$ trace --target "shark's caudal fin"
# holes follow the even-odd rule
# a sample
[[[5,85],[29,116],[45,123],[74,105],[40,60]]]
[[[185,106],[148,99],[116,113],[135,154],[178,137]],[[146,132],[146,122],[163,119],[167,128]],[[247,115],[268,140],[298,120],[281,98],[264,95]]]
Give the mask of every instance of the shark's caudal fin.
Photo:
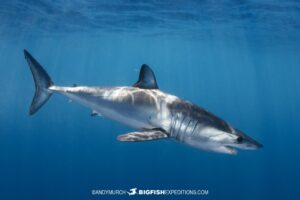
[[[31,55],[28,51],[24,50],[25,59],[27,60],[29,66],[32,73],[35,85],[35,94],[32,101],[29,112],[30,115],[32,115],[40,109],[47,101],[51,95],[52,94],[48,89],[53,83],[51,79],[47,73],[43,68]]]

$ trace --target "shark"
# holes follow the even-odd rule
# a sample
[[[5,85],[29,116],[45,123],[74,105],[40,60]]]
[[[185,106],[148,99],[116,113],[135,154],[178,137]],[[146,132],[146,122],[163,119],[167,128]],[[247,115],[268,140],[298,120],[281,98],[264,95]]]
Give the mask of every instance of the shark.
[[[237,154],[237,149],[250,150],[260,149],[263,145],[232,126],[221,118],[206,110],[190,102],[173,95],[164,92],[159,89],[154,72],[148,65],[142,64],[137,82],[131,86],[109,87],[99,87],[79,86],[75,85],[71,86],[61,86],[55,85],[46,71],[28,51],[24,49],[24,54],[32,74],[35,85],[35,93],[29,111],[29,115],[33,115],[45,104],[52,94],[59,94],[65,96],[71,100],[91,109],[91,116],[103,116],[124,124],[134,129],[135,131],[117,136],[118,140],[124,142],[137,142],[167,139],[174,140],[198,149],[206,151],[233,155]]]

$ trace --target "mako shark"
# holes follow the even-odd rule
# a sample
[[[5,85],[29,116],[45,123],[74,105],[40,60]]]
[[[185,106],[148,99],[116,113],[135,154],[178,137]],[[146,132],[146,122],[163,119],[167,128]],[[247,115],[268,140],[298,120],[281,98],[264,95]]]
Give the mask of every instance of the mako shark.
[[[50,77],[45,70],[32,56],[28,51],[24,50],[24,54],[32,73],[35,85],[35,93],[30,107],[29,114],[32,115],[38,111],[46,102],[53,93],[57,93],[65,96],[74,101],[86,106],[92,110],[92,116],[101,115],[122,123],[137,130],[117,137],[119,141],[137,142],[164,139],[172,139],[196,148],[208,151],[229,154],[237,154],[236,148],[252,150],[263,146],[256,141],[230,125],[225,121],[204,109],[177,97],[163,92],[159,90],[154,73],[148,65],[142,64],[138,80],[133,86],[115,87],[97,87],[79,86],[65,87],[54,85]]]

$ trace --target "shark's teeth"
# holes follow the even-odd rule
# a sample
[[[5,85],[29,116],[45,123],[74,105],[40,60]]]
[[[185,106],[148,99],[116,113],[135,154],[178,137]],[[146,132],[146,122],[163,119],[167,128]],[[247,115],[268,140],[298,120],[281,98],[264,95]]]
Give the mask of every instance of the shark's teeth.
[[[230,146],[225,146],[225,147],[228,151],[229,154],[233,155],[237,155],[237,150]]]

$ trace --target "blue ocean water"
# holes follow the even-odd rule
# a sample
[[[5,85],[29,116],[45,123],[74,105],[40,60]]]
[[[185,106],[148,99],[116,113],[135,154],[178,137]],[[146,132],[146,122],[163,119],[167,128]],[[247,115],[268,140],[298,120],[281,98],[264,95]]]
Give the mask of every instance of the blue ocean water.
[[[124,0],[109,1],[57,0],[51,1],[14,0],[0,2],[0,83],[1,87],[0,108],[0,199],[98,199],[106,197],[90,195],[93,189],[128,189],[136,187],[142,189],[209,189],[209,196],[173,196],[167,198],[234,199],[299,199],[300,159],[299,153],[300,105],[300,2],[295,0],[281,1],[270,0],[234,1],[224,0],[220,1]],[[239,151],[237,156],[209,153],[167,140],[138,143],[123,143],[116,140],[117,135],[132,131],[132,129],[113,121],[103,118],[91,118],[89,110],[58,95],[53,95],[47,104],[34,116],[28,116],[28,111],[34,92],[34,84],[28,67],[23,55],[24,48],[31,52],[49,73],[56,85],[90,85],[109,86],[132,85],[137,79],[141,64],[146,63],[152,67],[155,72],[160,89],[191,101],[209,110],[264,144],[264,148],[254,151]]]

